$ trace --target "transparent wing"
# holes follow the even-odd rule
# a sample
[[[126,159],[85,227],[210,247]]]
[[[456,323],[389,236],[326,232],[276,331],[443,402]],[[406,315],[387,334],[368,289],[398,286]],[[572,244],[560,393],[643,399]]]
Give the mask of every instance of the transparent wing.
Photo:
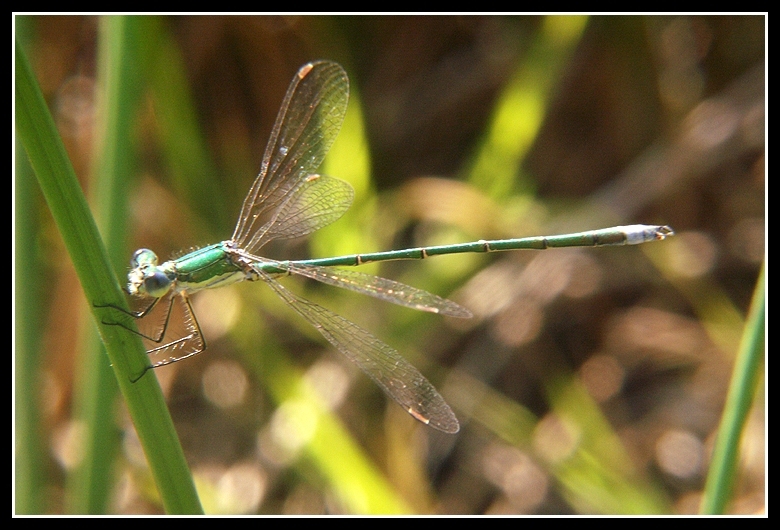
[[[407,412],[420,421],[444,432],[453,433],[459,431],[459,423],[454,413],[431,383],[413,366],[409,363],[395,350],[352,322],[314,303],[299,297],[265,274],[260,272],[261,276],[276,293],[293,309],[311,324],[337,349],[353,362],[381,387],[387,395],[401,405]]]
[[[341,217],[351,205],[354,194],[353,188],[347,183],[341,180],[321,175],[309,175],[278,209],[263,230],[258,231],[251,240],[250,246],[258,249],[273,239],[282,238],[292,238],[304,236],[332,223]]]
[[[280,267],[287,270],[291,273],[303,276],[331,285],[347,289],[392,303],[414,309],[460,318],[469,318],[473,315],[466,309],[452,301],[440,297],[434,294],[402,283],[353,270],[303,265],[292,263],[280,263]]]
[[[274,231],[274,225],[285,222],[284,216],[277,214],[277,210],[290,202],[290,198],[317,170],[340,130],[346,112],[348,96],[348,78],[343,68],[334,62],[323,61],[305,64],[293,78],[282,104],[265,151],[260,172],[245,199],[232,239],[239,247],[253,254],[269,239],[263,234]]]

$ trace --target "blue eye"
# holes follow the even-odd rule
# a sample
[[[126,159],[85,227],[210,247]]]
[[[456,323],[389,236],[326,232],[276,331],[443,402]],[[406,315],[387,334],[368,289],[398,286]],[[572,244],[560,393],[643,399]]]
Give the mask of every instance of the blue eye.
[[[137,249],[134,253],[131,259],[130,264],[131,268],[135,269],[141,266],[151,265],[156,266],[158,262],[158,259],[156,255],[152,250],[146,249]]]
[[[158,298],[166,294],[171,285],[171,280],[162,272],[156,271],[142,280],[143,282],[144,290],[151,296]]]

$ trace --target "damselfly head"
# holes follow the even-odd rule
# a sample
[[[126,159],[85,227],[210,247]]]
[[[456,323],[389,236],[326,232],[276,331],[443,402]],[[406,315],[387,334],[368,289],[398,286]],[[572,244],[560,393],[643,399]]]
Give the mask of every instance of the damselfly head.
[[[130,263],[132,268],[128,274],[128,282],[127,289],[129,294],[136,296],[150,296],[156,298],[162,297],[170,290],[172,283],[171,277],[163,267],[157,267],[158,259],[155,253],[148,249],[139,249],[134,253]]]

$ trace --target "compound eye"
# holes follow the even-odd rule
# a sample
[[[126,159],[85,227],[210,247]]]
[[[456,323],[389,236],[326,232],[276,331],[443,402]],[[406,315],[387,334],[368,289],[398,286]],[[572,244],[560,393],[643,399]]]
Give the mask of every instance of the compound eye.
[[[144,291],[151,296],[157,298],[161,297],[167,293],[171,286],[171,282],[167,275],[160,271],[156,271],[143,279]]]
[[[156,266],[158,262],[158,259],[155,253],[151,250],[142,248],[135,251],[131,259],[130,266],[134,269],[143,266],[151,265]]]

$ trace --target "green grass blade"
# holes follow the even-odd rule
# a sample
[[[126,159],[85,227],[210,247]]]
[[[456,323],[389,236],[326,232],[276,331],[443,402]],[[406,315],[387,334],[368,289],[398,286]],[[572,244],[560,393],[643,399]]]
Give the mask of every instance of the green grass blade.
[[[271,423],[273,432],[294,452],[300,449],[308,458],[302,468],[313,465],[346,511],[352,514],[407,514],[413,511],[396,491],[386,478],[338,419],[322,405],[322,398],[315,393],[304,374],[291,365],[284,352],[268,346],[262,357],[252,355],[248,360],[257,377],[262,380],[275,401],[279,406]],[[298,441],[301,446],[296,446],[292,441]]]
[[[15,223],[16,250],[15,261],[15,374],[15,509],[17,514],[39,514],[45,511],[43,486],[45,482],[44,470],[45,453],[42,441],[41,414],[38,398],[41,384],[39,371],[40,361],[40,332],[33,324],[42,320],[42,291],[40,282],[35,281],[43,272],[34,240],[37,227],[35,203],[37,198],[34,182],[34,177],[22,150],[17,144]]]
[[[490,124],[481,143],[476,150],[474,160],[467,173],[468,181],[494,199],[501,199],[510,195],[516,188],[521,165],[540,129],[556,84],[561,73],[583,32],[588,18],[583,16],[546,16],[544,22],[543,29],[533,44],[496,104]]]
[[[89,188],[93,193],[92,203],[96,205],[101,233],[104,234],[109,254],[115,264],[124,266],[127,252],[126,237],[127,184],[133,172],[133,150],[127,147],[128,139],[132,137],[133,120],[141,91],[139,69],[141,62],[138,36],[146,19],[138,17],[105,17],[100,19],[98,64],[99,86],[103,95],[99,100],[101,107],[98,114],[95,154]],[[68,512],[78,514],[106,514],[115,476],[112,468],[117,454],[120,437],[113,421],[116,381],[104,359],[105,352],[92,326],[82,332],[83,339],[77,369],[74,402],[74,416],[84,428],[81,444],[82,462],[68,478]]]
[[[157,140],[164,163],[164,174],[168,176],[171,187],[197,215],[191,216],[189,222],[196,225],[195,232],[211,236],[226,237],[233,229],[238,208],[235,204],[225,205],[225,183],[219,179],[220,172],[210,154],[210,148],[202,129],[193,90],[189,83],[183,57],[163,17],[145,17],[149,32],[154,34],[154,46],[149,52],[145,76],[149,85],[154,106]],[[149,47],[150,38],[143,42]]]
[[[17,44],[15,48],[15,92],[16,128],[77,273],[87,300],[94,304],[112,304],[126,308],[126,302],[112,269],[86,201],[26,56]],[[134,385],[130,382],[148,363],[140,338],[116,326],[105,326],[100,323],[108,310],[93,307],[92,312],[135,426],[166,509],[170,513],[203,513],[157,379],[149,373]]]
[[[756,384],[761,373],[760,369],[764,351],[766,300],[766,266],[764,262],[754,293],[735,365],[713,454],[701,508],[701,514],[723,514],[729,499],[736,478],[740,439],[754,399]]]
[[[561,485],[561,494],[581,513],[598,513],[608,515],[643,515],[669,513],[669,503],[663,491],[649,479],[636,471],[627,450],[598,405],[577,378],[561,376],[548,383],[548,396],[555,413],[547,418],[555,418],[554,428],[537,426],[553,433],[544,445],[537,448],[539,455],[544,456],[549,468]]]

